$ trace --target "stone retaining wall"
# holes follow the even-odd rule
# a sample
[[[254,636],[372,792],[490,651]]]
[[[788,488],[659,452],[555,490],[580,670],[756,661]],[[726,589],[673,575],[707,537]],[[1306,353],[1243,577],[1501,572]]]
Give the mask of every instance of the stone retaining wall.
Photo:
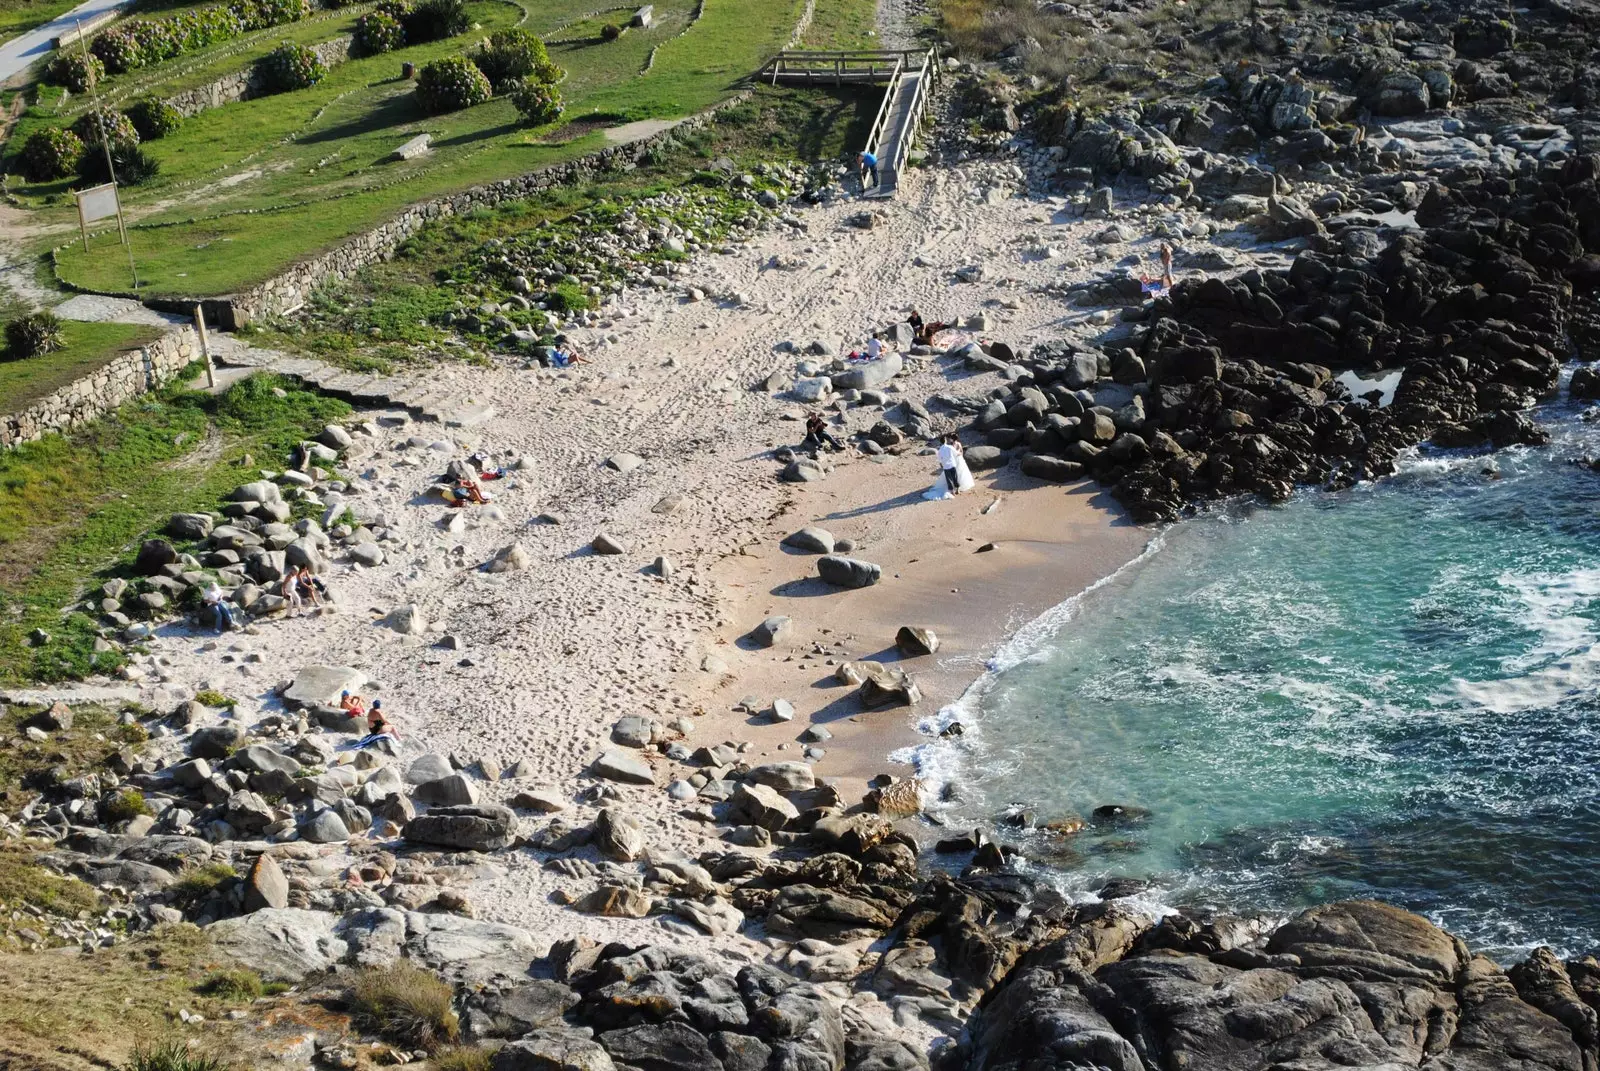
[[[262,66],[259,62],[203,86],[166,98],[166,102],[185,117],[190,117],[208,109],[265,95],[270,92]],[[343,35],[313,47],[314,51],[325,66],[332,67],[348,60],[353,40],[352,35]]]
[[[248,291],[236,295],[202,301],[207,319],[232,332],[259,318],[289,311],[301,305],[315,288],[327,281],[346,279],[362,269],[390,258],[397,246],[429,222],[508,201],[526,198],[556,187],[582,182],[606,171],[635,165],[653,148],[682,133],[707,125],[721,109],[745,102],[751,93],[746,89],[713,108],[649,137],[604,149],[568,163],[503,180],[411,206],[391,220]]]
[[[170,381],[187,365],[202,356],[194,327],[185,327],[166,334],[139,349],[124,353],[100,368],[62,388],[24,410],[0,417],[0,448],[7,448],[81,426]]]

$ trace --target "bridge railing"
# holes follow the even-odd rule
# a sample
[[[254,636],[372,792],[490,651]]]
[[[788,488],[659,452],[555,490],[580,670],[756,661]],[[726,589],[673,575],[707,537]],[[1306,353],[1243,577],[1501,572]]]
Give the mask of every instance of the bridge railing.
[[[908,111],[905,135],[899,139],[894,156],[888,165],[897,173],[906,162],[916,131],[919,126],[930,95],[930,84],[937,70],[937,59],[935,50],[931,48],[921,56],[921,68],[915,95]]]
[[[848,50],[814,51],[785,50],[779,53],[762,68],[758,75],[761,80],[774,84],[781,80],[791,82],[845,84],[855,82],[875,83],[892,77],[922,54],[917,50]]]
[[[898,94],[905,71],[905,61],[903,57],[896,61],[896,65],[885,90],[882,102],[866,140],[866,150],[876,156],[889,118],[893,110],[892,106]]]

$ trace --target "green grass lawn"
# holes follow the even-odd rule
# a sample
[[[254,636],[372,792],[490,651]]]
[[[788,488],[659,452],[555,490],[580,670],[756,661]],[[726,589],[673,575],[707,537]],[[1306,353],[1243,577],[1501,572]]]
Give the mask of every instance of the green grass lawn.
[[[883,47],[877,35],[875,0],[816,0],[813,18],[801,42],[801,48],[813,50],[873,49]]]
[[[0,0],[0,43],[54,19],[77,5],[78,0]]]
[[[608,43],[586,38],[550,49],[554,60],[569,71],[561,88],[576,136],[522,127],[509,101],[501,99],[458,113],[426,118],[414,106],[410,84],[397,78],[400,62],[458,53],[492,28],[523,18],[523,9],[497,0],[481,0],[470,8],[482,28],[459,38],[341,64],[310,90],[233,104],[192,117],[176,135],[146,146],[163,169],[154,181],[126,193],[125,205],[140,221],[129,233],[145,295],[217,295],[241,290],[380,222],[411,202],[571,160],[606,144],[598,128],[639,119],[684,117],[722,100],[786,40],[803,8],[803,0],[706,0],[703,16],[690,26],[694,0],[665,0],[656,4],[657,23]],[[60,278],[90,289],[127,291],[130,279],[113,259],[63,248],[55,266]],[[589,0],[531,2],[523,26],[562,40],[594,9]],[[71,220],[64,184],[12,188],[45,219]],[[383,160],[397,145],[423,131],[433,136],[433,152],[403,164]],[[59,122],[44,101],[30,110],[21,123]],[[659,45],[651,70],[640,75],[653,47]]]
[[[158,336],[161,332],[154,327],[114,323],[91,323],[63,321],[65,348],[37,357],[12,360],[4,349],[0,349],[0,413],[16,412],[107,363],[119,354],[138,347]]]
[[[0,454],[0,683],[73,678],[118,665],[116,654],[92,655],[95,621],[86,614],[62,611],[132,557],[145,533],[161,527],[172,512],[214,508],[226,490],[257,477],[299,441],[350,411],[344,402],[292,388],[283,399],[271,393],[274,386],[290,386],[274,377],[257,375],[215,396],[175,387],[127,404],[115,413],[69,436],[54,435]],[[36,626],[51,635],[48,644],[31,648],[25,638]],[[240,463],[247,452],[258,460],[251,468]]]

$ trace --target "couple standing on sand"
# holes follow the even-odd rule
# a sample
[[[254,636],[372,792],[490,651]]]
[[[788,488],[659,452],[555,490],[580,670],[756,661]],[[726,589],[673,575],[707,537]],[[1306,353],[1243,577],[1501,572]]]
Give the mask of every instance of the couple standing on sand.
[[[924,498],[932,500],[942,500],[972,489],[976,484],[965,460],[964,452],[958,438],[953,435],[947,435],[942,438],[937,452],[941,471],[933,486],[924,494]]]

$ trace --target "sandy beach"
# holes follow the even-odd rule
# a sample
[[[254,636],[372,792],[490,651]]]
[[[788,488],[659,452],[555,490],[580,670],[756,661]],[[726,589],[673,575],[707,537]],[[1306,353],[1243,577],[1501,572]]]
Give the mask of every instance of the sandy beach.
[[[772,449],[801,441],[803,407],[785,394],[752,389],[774,371],[792,372],[796,358],[773,347],[819,339],[843,353],[914,306],[939,321],[984,313],[987,331],[949,330],[940,344],[992,338],[1020,349],[1042,339],[1099,331],[1042,287],[1084,277],[1112,255],[1088,241],[1095,222],[1074,219],[1059,205],[1013,196],[1020,173],[1009,165],[986,164],[915,173],[870,230],[845,222],[863,206],[848,200],[800,212],[801,228],[776,226],[751,243],[694,259],[668,288],[626,292],[606,307],[606,320],[573,338],[590,363],[565,372],[461,366],[438,371],[498,414],[471,430],[382,418],[345,464],[370,487],[349,505],[388,533],[382,566],[335,565],[337,612],[264,622],[250,633],[212,641],[177,630],[162,638],[145,664],[167,700],[210,686],[243,699],[243,718],[274,708],[273,691],[306,664],[350,665],[365,672],[402,732],[402,760],[430,752],[532,767],[533,777],[482,784],[484,798],[503,800],[525,788],[552,787],[572,802],[572,822],[592,811],[594,780],[585,773],[623,714],[693,723],[686,744],[747,743],[746,759],[800,759],[800,732],[815,724],[833,733],[814,769],[853,801],[895,748],[917,739],[915,722],[959,695],[1010,631],[1140,554],[1151,533],[1130,524],[1093,484],[1049,485],[1009,469],[979,473],[975,490],[949,501],[924,501],[938,465],[927,445],[912,441],[885,455],[825,454],[831,473],[814,484],[783,484]],[[468,891],[481,917],[517,924],[552,939],[582,933],[606,939],[661,939],[661,920],[592,919],[550,901],[565,880],[529,852],[483,867]],[[905,661],[924,697],[916,706],[866,712],[832,674],[841,659],[895,659],[894,632],[903,624],[931,627],[943,642],[937,655]],[[707,804],[672,802],[660,787],[606,785],[647,823],[651,845],[692,853],[717,843]],[[813,524],[856,542],[852,554],[883,566],[883,581],[860,591],[834,590],[816,579],[815,557],[779,545],[784,535]],[[426,493],[450,461],[476,449],[523,466],[493,485],[494,504],[454,512]],[[958,360],[914,359],[888,389],[890,403],[947,392],[980,396],[1000,384],[997,374],[962,371]],[[772,649],[756,648],[743,637],[773,613],[793,618],[793,633]],[[845,438],[883,418],[883,407],[837,406],[835,432]],[[420,635],[401,635],[384,622],[394,607],[414,603],[429,625]],[[492,575],[478,568],[513,542],[527,550],[526,568]],[[748,697],[764,708],[782,696],[798,713],[786,724],[736,708]],[[659,786],[693,771],[651,752]],[[953,431],[965,417],[933,405],[936,431]],[[628,551],[598,556],[589,543],[605,531]],[[955,268],[984,263],[981,282],[954,282]],[[748,937],[715,938],[727,951],[750,950]],[[674,565],[670,580],[650,568],[659,555]],[[1048,259],[1029,252],[1047,243],[1067,255]]]

